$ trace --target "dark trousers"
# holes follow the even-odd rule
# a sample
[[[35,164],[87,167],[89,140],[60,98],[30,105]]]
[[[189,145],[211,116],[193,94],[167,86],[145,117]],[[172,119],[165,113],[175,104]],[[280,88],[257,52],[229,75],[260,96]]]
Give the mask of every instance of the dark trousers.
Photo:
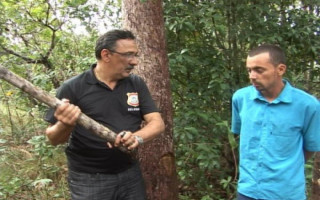
[[[117,174],[91,174],[69,171],[69,175],[68,180],[72,200],[145,200],[146,198],[144,181],[141,172],[140,168],[138,164],[137,164],[125,171]]]

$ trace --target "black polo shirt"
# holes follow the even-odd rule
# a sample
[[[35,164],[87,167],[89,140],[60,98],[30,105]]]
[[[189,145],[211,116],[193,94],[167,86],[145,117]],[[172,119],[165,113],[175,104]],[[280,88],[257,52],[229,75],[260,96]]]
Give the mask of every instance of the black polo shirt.
[[[56,97],[60,99],[65,98],[70,100],[70,103],[77,105],[83,113],[117,133],[124,130],[129,130],[133,132],[137,131],[140,127],[141,123],[143,119],[143,115],[154,112],[158,112],[147,87],[143,80],[136,75],[131,75],[127,78],[118,81],[116,87],[112,90],[105,84],[97,80],[93,72],[93,68],[97,66],[95,63],[91,68],[83,73],[68,80],[58,89]],[[109,149],[106,144],[105,140],[93,134],[89,131],[77,124],[70,137],[66,151],[69,168],[74,171],[90,173],[117,173],[130,167],[135,161],[127,154],[122,152],[115,148]],[[57,121],[53,116],[54,110],[50,108],[46,115],[45,120],[53,124]]]

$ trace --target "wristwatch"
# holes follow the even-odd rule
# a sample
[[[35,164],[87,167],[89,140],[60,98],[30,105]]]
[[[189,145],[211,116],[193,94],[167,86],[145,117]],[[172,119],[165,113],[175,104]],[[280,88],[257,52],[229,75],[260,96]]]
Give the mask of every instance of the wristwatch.
[[[136,136],[134,136],[137,141],[138,141],[139,145],[143,144],[144,142],[143,138],[140,136],[134,135]]]

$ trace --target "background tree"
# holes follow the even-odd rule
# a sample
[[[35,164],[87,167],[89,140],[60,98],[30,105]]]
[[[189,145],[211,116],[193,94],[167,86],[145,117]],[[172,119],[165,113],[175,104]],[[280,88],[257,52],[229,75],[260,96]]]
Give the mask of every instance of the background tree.
[[[123,26],[128,29],[134,32],[137,37],[136,41],[139,49],[139,65],[135,71],[145,79],[153,98],[156,102],[159,108],[166,125],[166,130],[161,136],[150,143],[146,144],[139,148],[139,156],[143,173],[146,183],[148,200],[176,200],[178,197],[178,192],[173,143],[172,105],[168,61],[166,46],[166,42],[163,15],[162,0],[158,0],[142,2],[139,0],[124,0],[122,4],[123,18]]]

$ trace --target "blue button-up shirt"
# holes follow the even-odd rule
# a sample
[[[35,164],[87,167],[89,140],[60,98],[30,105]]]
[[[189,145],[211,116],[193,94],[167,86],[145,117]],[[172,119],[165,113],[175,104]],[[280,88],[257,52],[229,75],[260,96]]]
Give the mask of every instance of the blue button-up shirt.
[[[247,196],[257,199],[280,200],[301,200],[306,199],[305,191],[304,158],[304,150],[309,151],[320,151],[320,105],[318,100],[314,97],[301,90],[294,88],[285,80],[285,87],[277,98],[270,103],[252,86],[240,89],[233,95],[232,106],[232,132],[240,135],[240,175],[238,185],[238,192]]]

